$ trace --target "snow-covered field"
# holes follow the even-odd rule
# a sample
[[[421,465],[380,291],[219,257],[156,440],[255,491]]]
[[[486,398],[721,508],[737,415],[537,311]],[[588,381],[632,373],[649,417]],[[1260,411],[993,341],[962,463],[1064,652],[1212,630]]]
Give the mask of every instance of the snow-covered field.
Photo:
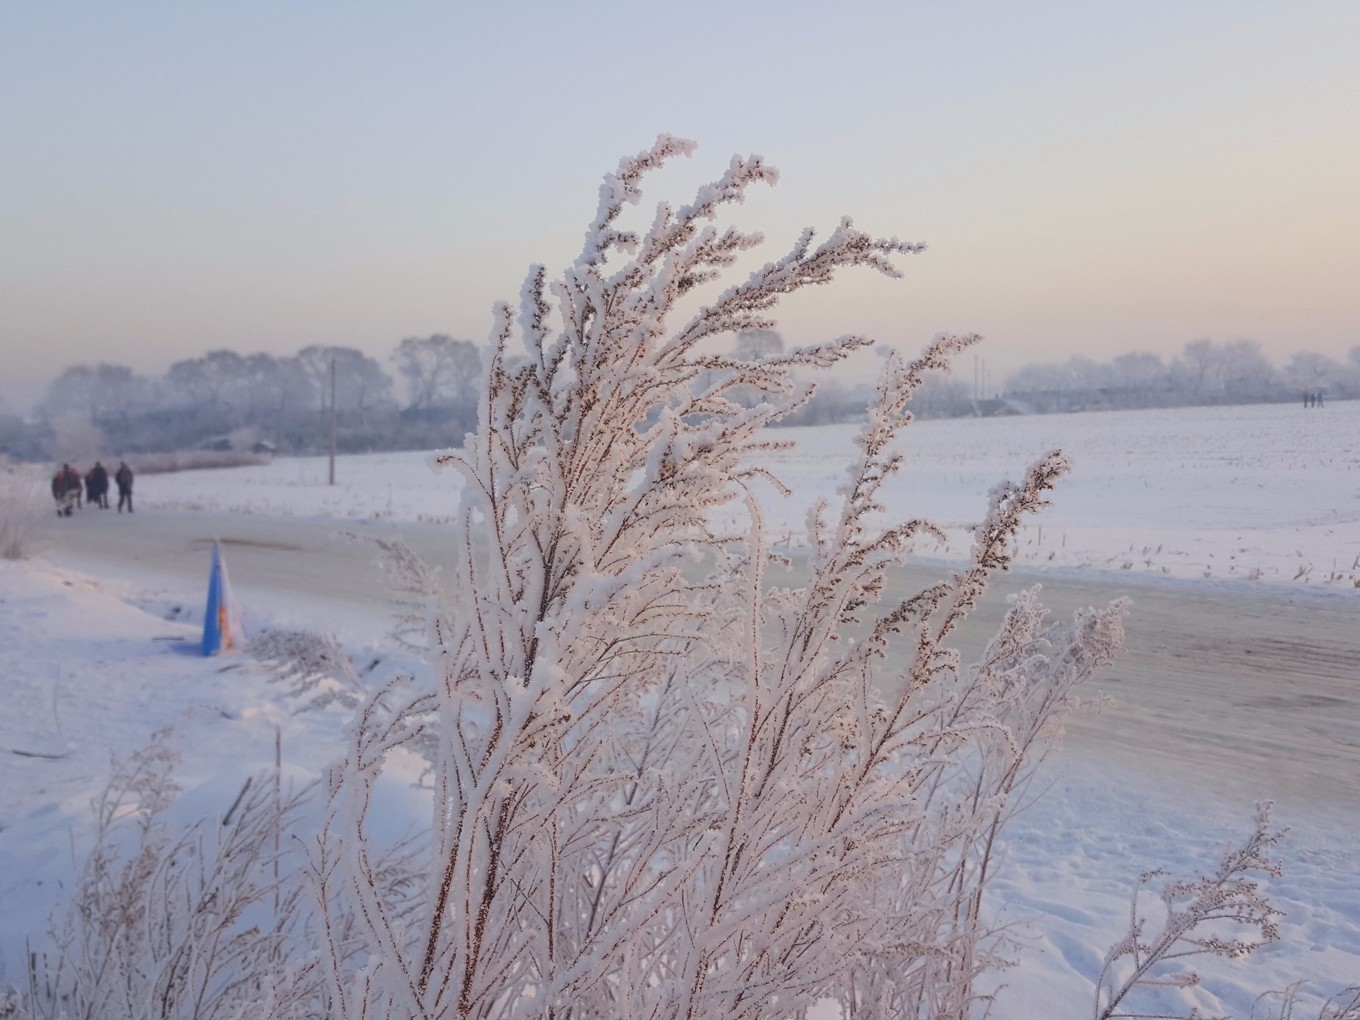
[[[1031,528],[1020,551],[1020,564],[1123,571],[1180,578],[1241,579],[1354,588],[1360,585],[1360,401],[1306,410],[1293,404],[916,422],[907,432],[907,467],[888,490],[894,513],[929,516],[950,530],[950,548],[921,550],[928,557],[962,557],[990,487],[1003,477],[1017,478],[1027,465],[1049,449],[1062,448],[1076,463],[1048,512]],[[216,508],[257,514],[438,521],[454,506],[455,474],[424,469],[431,457],[418,454],[377,454],[342,458],[336,488],[328,487],[326,459],[283,458],[259,467],[147,477],[139,481],[139,498],[166,508]],[[796,449],[769,455],[766,462],[796,493],[788,500],[770,493],[765,506],[770,533],[801,545],[810,500],[833,494],[843,475],[857,426],[778,429],[772,436],[796,442]]]
[[[31,560],[0,563],[0,672],[7,696],[0,720],[0,984],[23,980],[26,937],[40,942],[44,914],[63,896],[90,831],[89,802],[108,776],[109,752],[126,754],[169,725],[182,752],[183,818],[224,811],[248,775],[273,763],[275,733],[281,733],[286,772],[316,776],[334,750],[346,714],[339,708],[299,714],[253,662],[240,656],[205,659],[195,655],[207,572],[206,549],[200,578],[154,576],[132,563],[110,570],[126,521],[111,511],[75,523],[107,533],[107,554],[99,559],[63,548],[63,526],[43,504],[43,525]],[[1050,510],[1026,535],[1019,556],[1024,566],[1152,582],[1190,579],[1231,599],[1237,591],[1275,591],[1283,601],[1309,593],[1360,610],[1360,402],[1311,410],[1291,406],[1178,410],[919,423],[906,433],[908,468],[892,489],[894,513],[933,516],[950,528],[951,546],[921,553],[946,559],[960,554],[990,486],[1053,447],[1063,447],[1077,463]],[[1175,788],[1087,753],[1054,763],[1049,794],[1015,820],[993,902],[1014,926],[1016,967],[1002,975],[995,1017],[1087,1017],[1103,951],[1122,934],[1135,878],[1154,867],[1188,878],[1213,867],[1226,841],[1249,830],[1252,804],[1189,787]],[[1164,990],[1158,1008],[1248,1017],[1257,994],[1305,981],[1307,993],[1321,995],[1360,981],[1360,817],[1349,804],[1329,810],[1328,790],[1320,789],[1307,823],[1281,815],[1295,829],[1282,851],[1285,874],[1270,885],[1272,899],[1286,914],[1278,940],[1244,962],[1211,961],[1197,987]],[[222,511],[270,517],[439,522],[457,503],[453,473],[430,471],[428,455],[387,454],[340,458],[335,488],[327,485],[325,459],[280,459],[266,466],[139,478],[137,523]],[[769,456],[769,464],[796,492],[792,499],[767,499],[770,531],[797,546],[809,502],[832,493],[843,474],[852,426],[779,431],[798,448]],[[334,628],[323,590],[309,612],[291,592],[246,608],[255,626],[282,621]],[[375,675],[413,666],[401,651],[365,634],[360,663]],[[1226,704],[1222,727],[1254,739]],[[1360,743],[1360,719],[1352,719],[1350,754]],[[369,614],[380,618],[385,603],[374,593]]]

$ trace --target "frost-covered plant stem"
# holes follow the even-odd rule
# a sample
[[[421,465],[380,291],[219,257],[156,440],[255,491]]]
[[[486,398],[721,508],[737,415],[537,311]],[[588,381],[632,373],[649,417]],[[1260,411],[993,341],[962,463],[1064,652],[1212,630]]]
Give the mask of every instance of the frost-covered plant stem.
[[[645,174],[693,145],[665,137],[607,177],[579,259],[555,281],[533,266],[516,310],[500,305],[477,434],[442,460],[464,473],[464,500],[452,532],[459,563],[428,633],[436,685],[396,684],[370,699],[353,731],[348,757],[330,773],[330,822],[312,850],[317,902],[326,918],[356,918],[365,942],[362,968],[334,953],[327,972],[336,1016],[788,1017],[831,995],[852,1015],[966,1016],[976,973],[990,963],[979,904],[995,838],[1082,679],[1108,660],[1122,639],[1120,606],[1081,615],[1070,627],[1048,624],[1033,592],[1016,596],[1002,630],[979,663],[965,667],[947,643],[996,572],[1007,568],[1019,522],[1042,505],[1067,461],[1057,452],[1039,461],[1021,482],[996,488],[966,569],[895,605],[881,606],[888,576],[918,536],[939,534],[927,521],[882,524],[882,485],[903,463],[893,448],[913,388],[976,338],[941,337],[913,363],[890,357],[837,512],[819,506],[809,521],[810,558],[803,586],[777,587],[756,485],[771,480],[752,457],[779,446],[763,430],[807,399],[792,370],[829,367],[869,341],[853,335],[753,363],[711,353],[706,342],[725,333],[770,327],[781,298],[856,266],[899,276],[893,260],[921,246],[870,237],[845,220],[818,246],[806,230],[788,253],[715,294],[707,288],[761,237],[716,225],[718,213],[776,175],[759,157],[737,158],[687,206],[659,205],[646,230],[631,232],[619,222]],[[389,754],[408,746],[429,757],[434,796],[426,893],[417,916],[399,917],[367,860],[366,814]],[[729,532],[714,527],[709,511],[734,501],[746,507],[750,526]]]
[[[1282,865],[1267,855],[1286,833],[1270,829],[1270,804],[1259,806],[1254,830],[1240,845],[1227,848],[1216,870],[1197,879],[1168,881],[1158,893],[1163,912],[1160,928],[1151,931],[1139,904],[1139,891],[1163,873],[1156,871],[1143,874],[1131,900],[1128,934],[1108,952],[1099,977],[1093,1015],[1098,1020],[1145,1015],[1120,1009],[1130,995],[1141,987],[1163,984],[1188,986],[1199,982],[1196,973],[1179,969],[1178,961],[1205,955],[1233,958],[1245,957],[1261,945],[1278,938],[1277,925],[1280,917],[1260,890],[1258,882],[1248,876],[1255,873],[1278,877]]]

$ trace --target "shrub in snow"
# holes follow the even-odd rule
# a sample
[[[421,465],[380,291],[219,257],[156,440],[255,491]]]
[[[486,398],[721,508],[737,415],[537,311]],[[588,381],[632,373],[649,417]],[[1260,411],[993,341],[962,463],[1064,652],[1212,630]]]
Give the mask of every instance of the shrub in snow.
[[[770,555],[755,488],[768,480],[749,457],[776,444],[763,430],[806,400],[791,371],[832,365],[869,341],[853,336],[748,361],[717,353],[722,335],[771,328],[779,299],[857,265],[899,276],[894,260],[919,246],[871,237],[844,220],[819,246],[807,230],[786,254],[723,290],[709,287],[762,238],[715,223],[721,209],[777,175],[759,157],[737,158],[687,206],[660,205],[642,232],[620,225],[644,175],[692,145],[666,137],[607,177],[580,256],[557,281],[531,268],[516,309],[501,304],[477,433],[442,459],[467,477],[452,534],[460,560],[427,633],[437,681],[398,680],[369,698],[352,730],[347,757],[328,774],[328,819],[310,846],[317,907],[325,923],[358,923],[362,954],[323,953],[332,1016],[789,1017],[830,996],[851,1016],[968,1016],[975,975],[996,962],[981,904],[997,837],[1081,682],[1109,660],[1122,640],[1120,605],[1051,623],[1032,591],[1014,597],[1001,629],[977,662],[964,663],[949,641],[995,573],[1010,564],[1016,530],[1068,466],[1056,451],[990,494],[967,566],[906,599],[883,603],[886,581],[915,537],[936,534],[926,520],[881,522],[880,486],[903,463],[891,445],[924,371],[942,367],[974,338],[940,337],[913,363],[889,357],[838,507],[818,506],[809,518],[810,559],[796,584]],[[434,800],[423,897],[414,914],[386,889],[371,860],[370,807],[390,756],[403,747],[428,755]],[[747,506],[749,528],[715,531],[708,510],[735,500]]]

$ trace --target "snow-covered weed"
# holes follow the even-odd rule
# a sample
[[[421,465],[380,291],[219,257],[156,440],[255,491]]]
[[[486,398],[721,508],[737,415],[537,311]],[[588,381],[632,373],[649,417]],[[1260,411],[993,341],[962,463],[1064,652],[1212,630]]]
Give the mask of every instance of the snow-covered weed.
[[[1282,864],[1269,856],[1286,834],[1271,828],[1269,804],[1260,806],[1253,832],[1239,845],[1226,849],[1216,870],[1192,880],[1168,878],[1158,871],[1143,874],[1131,899],[1128,932],[1107,953],[1097,984],[1095,1020],[1144,1015],[1169,1016],[1161,1006],[1148,1013],[1130,1013],[1132,999],[1139,993],[1154,989],[1191,987],[1200,981],[1198,974],[1187,967],[1186,961],[1200,956],[1245,957],[1264,944],[1277,939],[1280,916],[1263,893],[1258,877],[1279,876]],[[1144,908],[1142,893],[1158,879],[1166,879],[1156,893],[1161,915],[1153,919]]]
[[[350,656],[336,638],[307,631],[280,629],[268,629],[255,636],[248,645],[249,654],[265,665],[276,679],[287,685],[289,698],[307,698],[304,707],[314,709],[337,703],[349,709],[357,708],[365,692]]]
[[[500,305],[477,436],[444,460],[464,473],[463,502],[449,535],[459,554],[454,576],[439,588],[425,633],[435,683],[398,679],[370,697],[328,782],[329,808],[312,853],[323,917],[360,919],[365,967],[327,967],[334,1015],[790,1017],[829,996],[849,1015],[967,1017],[977,974],[997,963],[981,906],[997,840],[1084,679],[1109,661],[1122,640],[1122,605],[1082,613],[1066,625],[1049,621],[1033,590],[1015,597],[1002,629],[977,662],[964,664],[949,642],[996,572],[1011,565],[1016,535],[1068,466],[1058,451],[1040,458],[1021,482],[997,485],[974,533],[970,562],[902,603],[880,606],[888,572],[903,561],[914,536],[940,534],[924,519],[877,526],[883,483],[904,463],[893,445],[913,389],[976,338],[940,337],[913,363],[889,356],[838,507],[818,506],[807,524],[808,576],[781,575],[753,488],[772,479],[750,458],[783,445],[764,429],[808,399],[793,370],[829,367],[869,341],[853,336],[751,363],[711,352],[717,338],[767,326],[781,297],[859,265],[897,277],[895,260],[920,246],[870,237],[845,220],[818,246],[808,230],[785,255],[724,290],[709,286],[762,238],[715,225],[722,208],[777,175],[758,157],[734,158],[724,175],[679,209],[664,204],[638,233],[619,222],[645,174],[692,146],[667,137],[607,178],[580,258],[556,281],[532,267],[516,310]],[[370,808],[389,753],[406,746],[429,756],[435,802],[419,913],[398,922],[367,860]],[[731,502],[745,506],[750,527],[717,529],[708,512]]]
[[[303,1016],[319,1007],[322,989],[316,952],[305,937],[304,890],[294,865],[280,865],[293,848],[280,834],[294,826],[304,795],[282,789],[275,776],[248,783],[228,813],[183,828],[166,817],[178,791],[171,774],[178,757],[164,731],[145,749],[125,759],[114,759],[111,780],[95,804],[96,839],[63,913],[54,918],[51,952],[33,954],[23,1006],[30,1017],[151,1017],[208,1019],[247,1016]]]
[[[1360,985],[1350,986],[1319,1003],[1314,1011],[1305,1009],[1302,1005],[1306,984],[1301,981],[1284,990],[1267,993],[1259,997],[1252,1010],[1250,1020],[1324,1020],[1360,1020]]]

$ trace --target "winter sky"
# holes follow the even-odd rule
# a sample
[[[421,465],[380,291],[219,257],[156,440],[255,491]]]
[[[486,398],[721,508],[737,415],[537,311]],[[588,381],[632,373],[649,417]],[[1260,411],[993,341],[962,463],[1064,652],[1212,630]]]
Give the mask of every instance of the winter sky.
[[[0,3],[0,400],[23,411],[66,364],[111,360],[150,374],[219,346],[286,355],[310,343],[351,345],[384,360],[402,336],[440,332],[484,342],[493,300],[515,297],[528,262],[561,268],[578,248],[601,174],[666,132],[698,140],[700,151],[647,195],[682,200],[738,151],[761,153],[784,174],[778,189],[753,195],[736,222],[765,230],[772,259],[808,224],[827,230],[844,213],[870,231],[930,243],[897,283],[863,275],[789,305],[781,330],[795,343],[858,330],[913,349],[937,331],[982,331],[994,376],[1030,361],[1148,350],[1168,357],[1194,337],[1258,339],[1274,359],[1304,348],[1340,357],[1360,339],[1360,4],[1335,2],[994,3],[821,2],[335,3]]]

